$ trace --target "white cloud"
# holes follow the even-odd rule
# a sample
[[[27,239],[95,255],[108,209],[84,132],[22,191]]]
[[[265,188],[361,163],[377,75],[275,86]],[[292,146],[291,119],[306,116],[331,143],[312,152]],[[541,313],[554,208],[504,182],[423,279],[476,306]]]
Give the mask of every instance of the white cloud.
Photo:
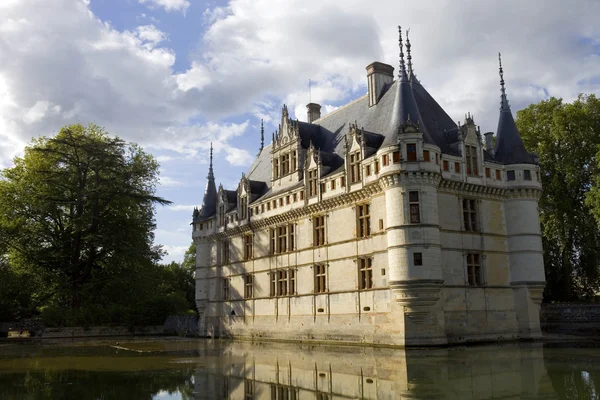
[[[190,5],[191,5],[189,1],[185,0],[139,0],[139,4],[148,4],[149,7],[154,8],[160,7],[164,8],[167,12],[174,11],[178,11],[184,14],[187,10]]]
[[[167,176],[160,176],[159,179],[159,184],[164,187],[178,187],[183,186],[186,184],[182,182]]]
[[[166,207],[169,210],[177,212],[182,211],[189,212],[191,215],[192,211],[193,213],[194,207],[199,207],[196,205],[171,205]]]
[[[155,46],[159,43],[167,39],[166,34],[158,29],[153,25],[145,25],[143,26],[139,26],[136,28],[136,32],[139,39],[148,43],[147,44],[151,48]]]

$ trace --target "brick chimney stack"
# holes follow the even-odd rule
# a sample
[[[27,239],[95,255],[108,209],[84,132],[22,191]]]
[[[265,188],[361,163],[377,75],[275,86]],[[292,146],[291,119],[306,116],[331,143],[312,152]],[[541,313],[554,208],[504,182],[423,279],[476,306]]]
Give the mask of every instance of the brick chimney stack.
[[[321,106],[318,104],[314,103],[310,103],[306,105],[307,109],[307,121],[310,123],[320,118],[321,114],[320,109],[321,111]]]
[[[382,93],[382,91],[385,85],[393,82],[393,76],[394,68],[390,65],[379,62],[374,62],[366,67],[367,72],[368,84],[369,107],[373,106],[377,104]]]

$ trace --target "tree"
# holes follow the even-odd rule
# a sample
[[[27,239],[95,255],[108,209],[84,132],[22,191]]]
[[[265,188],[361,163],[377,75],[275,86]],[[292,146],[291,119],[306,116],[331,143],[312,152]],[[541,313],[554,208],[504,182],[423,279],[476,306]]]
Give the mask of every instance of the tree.
[[[158,180],[158,163],[138,146],[110,136],[104,129],[92,124],[87,127],[76,125],[64,127],[55,137],[34,139],[26,149],[23,157],[14,159],[15,166],[2,171],[0,175],[0,230],[5,233],[0,238],[7,249],[11,266],[34,272],[46,282],[47,296],[64,307],[79,309],[86,300],[85,293],[92,287],[96,276],[118,275],[120,271],[157,262],[162,254],[162,249],[153,244],[153,231],[155,227],[154,205],[171,203],[155,195],[155,190]]]
[[[187,269],[193,273],[195,271],[196,267],[196,247],[194,243],[191,243],[190,247],[185,252],[183,261],[180,265],[184,268]]]
[[[581,95],[571,104],[563,103],[561,99],[551,98],[532,105],[518,112],[516,121],[526,147],[539,155],[543,192],[539,203],[544,249],[544,258],[547,283],[544,300],[571,301],[591,297],[598,289],[600,282],[600,232],[597,221],[600,221],[600,171],[598,153],[600,146],[600,100],[593,95]]]

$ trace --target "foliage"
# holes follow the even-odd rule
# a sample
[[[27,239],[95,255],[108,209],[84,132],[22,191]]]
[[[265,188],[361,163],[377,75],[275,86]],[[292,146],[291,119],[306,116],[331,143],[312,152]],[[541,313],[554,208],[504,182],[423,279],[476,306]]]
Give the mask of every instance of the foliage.
[[[10,261],[15,267],[37,274],[50,283],[45,294],[62,307],[68,304],[76,310],[87,300],[84,296],[97,275],[116,274],[133,266],[145,265],[160,258],[161,250],[153,245],[154,205],[170,203],[155,195],[158,173],[158,163],[135,144],[128,144],[117,137],[112,137],[96,125],[72,125],[63,128],[55,137],[36,139],[27,147],[23,158],[16,158],[14,167],[2,171],[0,182],[0,229],[6,233],[1,237],[8,251]]]
[[[591,298],[600,286],[600,232],[598,224],[600,220],[600,173],[598,152],[600,148],[600,100],[593,95],[581,96],[571,104],[555,98],[542,101],[518,112],[516,121],[526,147],[539,155],[543,192],[539,204],[543,239],[545,268],[547,284],[545,294],[545,301],[571,301]]]

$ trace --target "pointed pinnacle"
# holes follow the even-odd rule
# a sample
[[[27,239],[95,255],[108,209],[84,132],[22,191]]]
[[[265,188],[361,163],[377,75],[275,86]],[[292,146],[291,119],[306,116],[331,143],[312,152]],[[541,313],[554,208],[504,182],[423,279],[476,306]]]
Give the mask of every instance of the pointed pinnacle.
[[[262,151],[264,147],[264,126],[263,119],[261,119],[261,142],[260,151]]]
[[[502,111],[506,111],[510,109],[507,98],[506,93],[505,86],[505,82],[503,76],[503,71],[501,58],[501,54],[499,51],[498,55],[499,67],[500,82],[501,88],[501,106],[500,110]]]
[[[409,36],[410,29],[409,28],[406,32],[406,42],[408,66],[408,73],[411,79],[412,79],[413,75],[414,75],[412,66],[411,47]]]
[[[400,64],[399,73],[398,77],[402,80],[405,80],[406,76],[406,70],[405,66],[403,49],[402,34],[401,26],[399,25],[398,24],[399,44],[399,52]]]

